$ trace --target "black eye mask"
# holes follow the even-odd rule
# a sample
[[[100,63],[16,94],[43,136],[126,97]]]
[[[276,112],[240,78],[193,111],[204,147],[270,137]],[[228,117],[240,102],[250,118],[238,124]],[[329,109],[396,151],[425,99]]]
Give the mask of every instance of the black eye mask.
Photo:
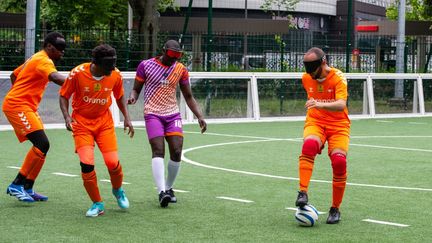
[[[57,38],[54,43],[49,43],[52,44],[59,52],[60,50],[60,52],[65,50],[66,46],[66,44],[65,40],[61,38]]]
[[[320,66],[322,63],[322,58],[319,59],[314,61],[306,62],[304,62],[304,65],[307,73],[310,74],[317,70]]]
[[[109,57],[98,58],[94,59],[94,63],[99,66],[103,68],[104,70],[111,71],[115,69],[116,65],[117,56],[107,56]]]

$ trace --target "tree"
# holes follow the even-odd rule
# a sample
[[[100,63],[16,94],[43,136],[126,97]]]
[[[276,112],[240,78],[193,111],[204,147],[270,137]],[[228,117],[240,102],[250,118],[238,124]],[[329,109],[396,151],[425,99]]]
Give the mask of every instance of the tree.
[[[157,37],[159,30],[159,24],[158,20],[160,15],[159,12],[165,12],[168,8],[177,9],[174,5],[174,0],[128,0],[129,3],[133,10],[134,14],[138,20],[138,33],[139,43],[141,43],[141,47],[144,52],[145,58],[149,58],[156,52],[157,46]]]
[[[101,28],[122,29],[127,29],[127,5],[125,1],[119,0],[84,0],[74,1],[52,0],[42,0],[41,5],[41,18],[50,28],[62,30],[81,28],[79,29]]]
[[[280,12],[282,8],[286,9],[281,11],[290,11],[294,10],[295,6],[299,1],[300,0],[264,0],[262,5],[259,7],[262,9],[266,12],[271,12],[273,16],[276,16],[281,17],[281,13]],[[277,12],[274,11],[275,7],[277,7]]]
[[[407,0],[406,19],[406,21],[412,21],[416,20],[425,21],[432,21],[432,1],[430,0]],[[396,1],[393,5],[387,8],[386,13],[387,18],[394,20],[397,20],[398,16],[398,9],[399,1]]]
[[[26,0],[2,0],[0,3],[0,12],[19,13],[25,13],[26,9]]]

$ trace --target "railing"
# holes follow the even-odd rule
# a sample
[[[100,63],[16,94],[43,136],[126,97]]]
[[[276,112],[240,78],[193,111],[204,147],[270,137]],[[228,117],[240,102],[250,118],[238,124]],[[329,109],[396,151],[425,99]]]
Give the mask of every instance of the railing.
[[[190,78],[193,92],[209,122],[221,122],[225,123],[234,122],[268,121],[277,120],[303,120],[305,113],[304,104],[306,97],[300,81],[302,73],[231,72],[190,72]],[[350,117],[355,119],[370,118],[432,116],[432,74],[399,74],[377,73],[347,73],[350,98],[349,103]],[[58,86],[50,83],[39,108],[39,112],[47,128],[64,127],[62,116],[58,104]],[[136,106],[128,106],[134,125],[144,125],[142,113],[142,97]],[[0,105],[10,87],[9,72],[0,71]],[[185,123],[196,122],[179,91],[179,107]],[[394,80],[404,80],[405,96],[401,99],[392,100],[392,94],[394,86]],[[135,72],[123,72],[125,88],[125,95],[128,96],[133,84]],[[122,117],[115,104],[112,108],[114,121],[117,126],[122,126]],[[3,114],[0,114],[0,129],[11,129]],[[423,88],[426,81],[427,93]],[[210,85],[213,88],[205,88]]]

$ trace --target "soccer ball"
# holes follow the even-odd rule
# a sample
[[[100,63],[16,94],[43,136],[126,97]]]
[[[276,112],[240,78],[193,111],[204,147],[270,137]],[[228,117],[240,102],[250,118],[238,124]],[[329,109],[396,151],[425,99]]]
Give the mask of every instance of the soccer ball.
[[[296,210],[295,217],[295,218],[297,222],[300,226],[312,227],[318,220],[318,213],[317,209],[313,206],[309,204],[301,208],[300,207]]]

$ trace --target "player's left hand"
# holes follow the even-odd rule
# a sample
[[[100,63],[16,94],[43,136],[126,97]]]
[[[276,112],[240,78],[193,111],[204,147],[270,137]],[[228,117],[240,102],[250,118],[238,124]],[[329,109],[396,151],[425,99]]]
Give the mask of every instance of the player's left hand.
[[[129,138],[133,138],[134,134],[134,129],[132,124],[130,120],[126,120],[125,118],[124,123],[124,132],[126,133],[127,130],[127,134],[131,137]]]
[[[207,125],[206,121],[202,118],[199,118],[198,121],[199,124],[201,129],[201,133],[204,133],[207,129]]]
[[[319,102],[313,98],[311,98],[305,103],[305,107],[308,109],[317,108],[321,108],[320,103],[321,102]]]

